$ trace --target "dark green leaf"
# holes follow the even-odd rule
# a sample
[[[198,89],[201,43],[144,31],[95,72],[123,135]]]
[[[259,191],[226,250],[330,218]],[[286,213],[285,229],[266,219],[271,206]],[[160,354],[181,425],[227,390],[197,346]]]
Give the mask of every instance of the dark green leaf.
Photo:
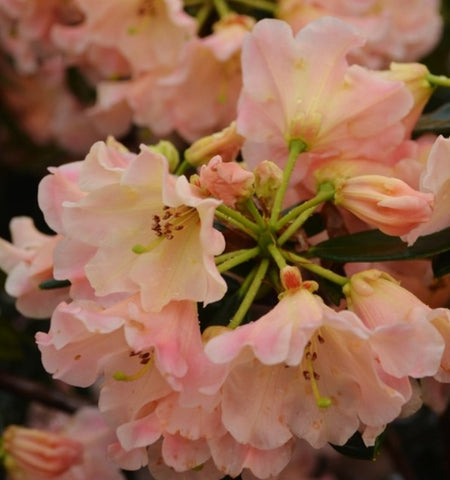
[[[398,237],[386,235],[378,230],[372,230],[334,238],[318,244],[310,248],[304,255],[310,258],[316,257],[341,262],[354,262],[399,260],[421,258],[428,258],[433,256],[450,250],[450,228],[425,236],[421,237],[410,247]]]
[[[62,288],[67,287],[71,285],[71,282],[68,280],[63,280],[49,279],[51,280],[44,281],[39,284],[39,288],[42,290],[48,290]]]
[[[380,435],[377,438],[374,446],[368,447],[365,445],[359,432],[356,432],[345,444],[341,446],[330,444],[335,450],[344,455],[352,458],[364,460],[375,460],[380,452],[384,436],[384,432]]]
[[[446,134],[450,132],[450,103],[446,103],[440,107],[436,110],[430,113],[422,115],[418,121],[416,125],[414,130],[414,134],[419,135],[429,132],[432,132],[438,134]]]

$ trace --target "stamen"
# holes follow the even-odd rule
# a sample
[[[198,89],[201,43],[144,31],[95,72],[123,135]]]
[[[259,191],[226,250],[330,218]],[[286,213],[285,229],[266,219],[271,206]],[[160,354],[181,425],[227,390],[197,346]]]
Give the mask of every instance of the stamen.
[[[175,238],[175,232],[183,230],[188,222],[198,215],[196,209],[183,205],[176,207],[172,207],[164,206],[161,215],[153,214],[151,228],[156,237],[153,241],[146,245],[137,244],[132,247],[132,251],[137,254],[141,254],[149,252],[158,246],[162,240],[171,240]]]
[[[313,364],[312,362],[317,359],[317,352],[311,352],[311,342],[308,342],[306,347],[304,356],[306,369],[302,373],[305,380],[310,381],[313,394],[315,398],[317,406],[320,408],[326,408],[332,405],[332,401],[329,397],[325,397],[320,394],[319,388],[317,382],[320,378],[320,375],[314,371]],[[324,343],[324,339],[319,334],[317,336],[319,343]]]
[[[141,378],[146,374],[150,367],[153,363],[153,356],[150,352],[138,353],[132,352],[129,356],[134,356],[138,355],[140,362],[143,366],[140,370],[134,374],[128,375],[124,372],[119,370],[113,374],[113,378],[117,381],[132,381],[137,380]]]

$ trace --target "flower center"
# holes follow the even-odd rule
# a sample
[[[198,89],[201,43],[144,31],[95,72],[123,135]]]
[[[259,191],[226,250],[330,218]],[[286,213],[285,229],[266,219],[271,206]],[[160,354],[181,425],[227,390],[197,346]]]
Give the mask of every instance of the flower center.
[[[137,357],[139,360],[139,364],[143,365],[136,373],[129,375],[122,371],[117,371],[113,374],[113,378],[118,381],[132,381],[137,380],[143,377],[154,363],[153,348],[152,350],[141,352],[137,352],[131,351],[129,355],[131,357]]]
[[[164,240],[170,240],[174,239],[176,232],[183,230],[190,221],[196,217],[197,213],[196,209],[185,205],[182,205],[178,207],[172,207],[164,206],[161,214],[153,214],[151,229],[156,237],[146,246],[139,244],[133,246],[132,251],[137,254],[140,254],[149,252],[155,248]]]

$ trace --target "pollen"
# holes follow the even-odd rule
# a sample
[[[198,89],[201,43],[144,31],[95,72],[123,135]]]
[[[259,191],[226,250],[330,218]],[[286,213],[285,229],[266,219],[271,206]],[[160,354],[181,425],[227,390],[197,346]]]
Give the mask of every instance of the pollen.
[[[178,232],[182,231],[190,224],[197,219],[198,215],[196,209],[185,205],[183,205],[176,207],[172,207],[164,206],[161,212],[156,213],[152,215],[151,226],[151,231],[153,232],[154,236],[153,240],[147,245],[136,244],[132,247],[132,251],[137,254],[141,254],[149,252],[161,244],[162,240],[173,240]]]

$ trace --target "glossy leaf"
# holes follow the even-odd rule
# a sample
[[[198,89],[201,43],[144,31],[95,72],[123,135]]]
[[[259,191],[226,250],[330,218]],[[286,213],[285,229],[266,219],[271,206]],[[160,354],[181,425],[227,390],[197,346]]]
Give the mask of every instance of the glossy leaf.
[[[365,445],[359,432],[356,432],[345,444],[341,446],[330,444],[335,450],[343,455],[353,458],[363,460],[375,460],[378,456],[380,452],[382,445],[384,436],[384,432],[380,435],[377,438],[374,445],[369,447]]]
[[[311,258],[316,257],[341,262],[364,262],[413,259],[420,258],[428,258],[450,250],[450,228],[425,236],[421,237],[410,247],[398,237],[386,235],[378,230],[371,230],[334,238],[320,243],[312,247],[303,255]]]

